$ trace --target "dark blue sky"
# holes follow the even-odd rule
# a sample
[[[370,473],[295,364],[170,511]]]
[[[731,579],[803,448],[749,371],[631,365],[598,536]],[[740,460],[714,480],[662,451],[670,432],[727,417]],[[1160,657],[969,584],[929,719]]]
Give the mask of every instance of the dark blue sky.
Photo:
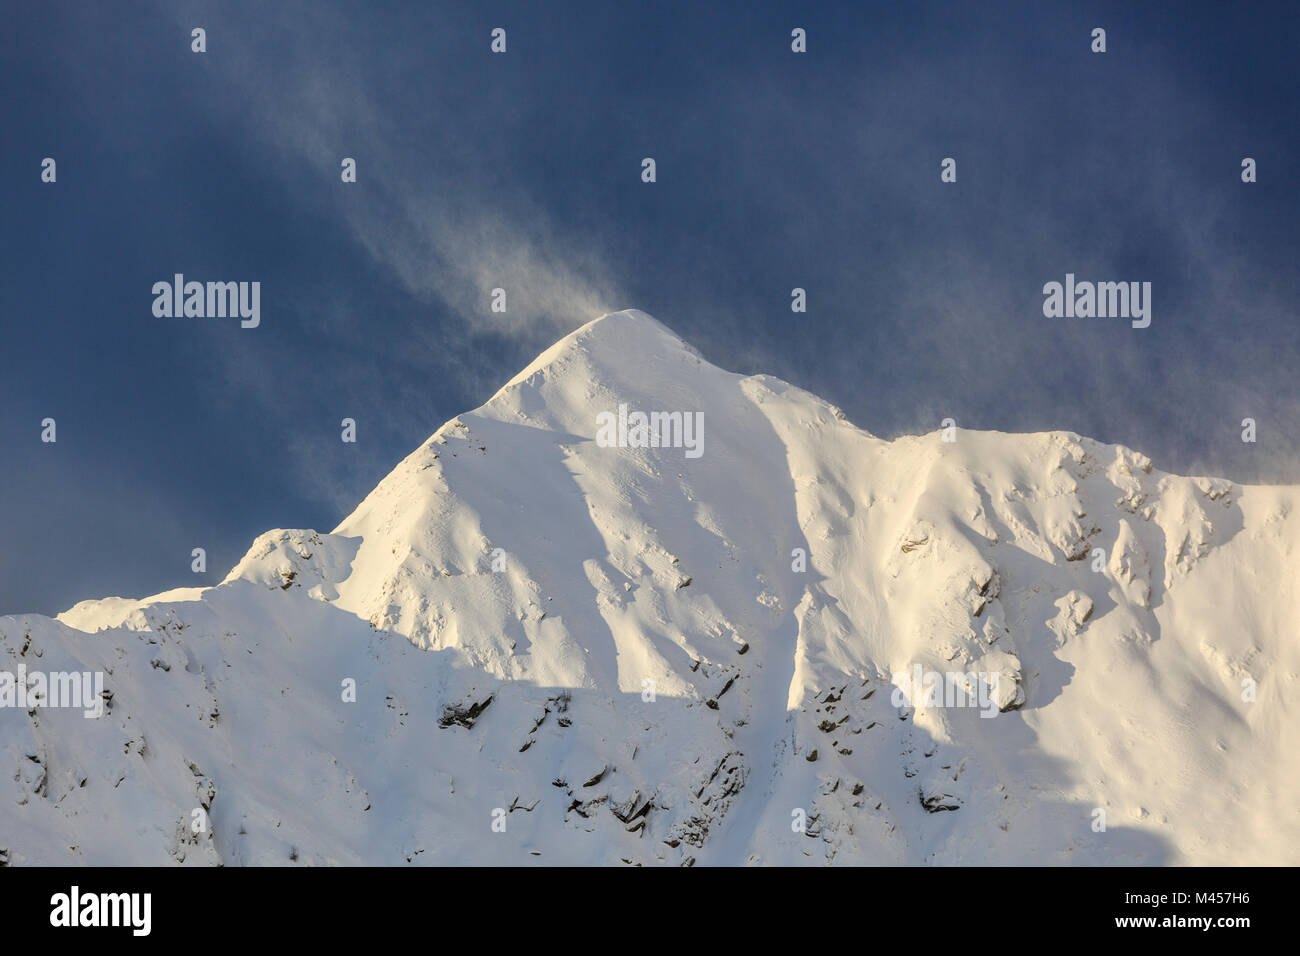
[[[1140,448],[1167,470],[1300,482],[1297,400],[1297,51],[1300,5],[968,3],[113,3],[14,5],[0,40],[3,200],[0,263],[0,612],[56,612],[83,598],[217,582],[259,532],[274,527],[332,528],[391,467],[446,419],[477,405],[556,337],[601,311],[634,306],[654,314],[727,369],[778,374],[839,404],[858,425],[884,437],[933,429],[948,415],[963,426],[1007,430],[1066,429]],[[1041,287],[1067,274],[1153,283],[1153,324],[1043,318]],[[178,271],[198,280],[260,280],[262,326],[243,331],[234,320],[155,319],[150,288]],[[488,311],[491,287],[508,289],[509,314]],[[190,573],[190,550],[208,548],[209,574]],[[338,441],[342,417],[358,419],[358,444]],[[341,157],[357,158],[359,182],[340,183]],[[1259,444],[1239,441],[1244,416],[1259,420]],[[808,314],[790,313],[792,287],[808,289]],[[939,161],[957,158],[958,183],[940,183]],[[1242,157],[1258,160],[1259,182],[1240,182]],[[809,53],[790,52],[792,28],[807,29]],[[43,157],[57,159],[58,183],[39,182]],[[491,54],[489,32],[507,29],[508,53]],[[657,159],[658,183],[640,182],[642,157]],[[1090,53],[1090,31],[1105,27],[1109,52]],[[40,443],[42,418],[57,419],[58,443]],[[207,29],[207,53],[190,52],[192,27]]]

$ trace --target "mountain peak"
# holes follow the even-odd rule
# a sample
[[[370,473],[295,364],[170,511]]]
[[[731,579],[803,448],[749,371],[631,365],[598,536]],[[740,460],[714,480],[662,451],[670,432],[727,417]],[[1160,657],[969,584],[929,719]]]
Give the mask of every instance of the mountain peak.
[[[768,376],[741,376],[710,365],[661,323],[634,309],[601,317],[556,342],[483,406],[449,421],[394,469],[332,534],[280,529],[263,534],[220,586],[135,601],[79,605],[58,621],[0,618],[0,653],[72,671],[108,670],[113,709],[90,738],[68,732],[56,774],[31,761],[45,750],[23,711],[2,709],[0,825],[18,859],[55,861],[73,845],[120,862],[109,834],[143,832],[133,808],[192,793],[198,765],[247,833],[202,847],[213,862],[280,860],[292,846],[312,861],[394,862],[419,844],[430,862],[515,862],[535,847],[551,862],[1193,863],[1296,862],[1300,819],[1278,812],[1277,795],[1294,791],[1298,763],[1285,735],[1300,616],[1287,584],[1299,576],[1297,491],[1162,474],[1144,455],[1063,432],[1023,435],[955,430],[883,441],[855,427],[817,396]],[[89,799],[102,825],[70,835],[58,814]],[[483,841],[484,806],[509,808],[509,835]],[[658,415],[660,442],[635,439],[634,414]],[[152,839],[185,855],[169,822]],[[147,732],[150,769],[129,749]],[[1214,787],[1222,779],[1251,779],[1251,788]],[[1110,815],[1105,832],[1092,829],[1097,807]],[[792,808],[805,812],[806,830],[791,829]],[[618,418],[617,441],[600,429]]]
[[[647,313],[636,309],[628,309],[604,314],[582,325],[547,348],[503,386],[502,391],[530,377],[538,371],[578,352],[597,357],[602,365],[617,367],[625,361],[643,360],[651,357],[684,354],[698,358],[698,353],[667,326]]]

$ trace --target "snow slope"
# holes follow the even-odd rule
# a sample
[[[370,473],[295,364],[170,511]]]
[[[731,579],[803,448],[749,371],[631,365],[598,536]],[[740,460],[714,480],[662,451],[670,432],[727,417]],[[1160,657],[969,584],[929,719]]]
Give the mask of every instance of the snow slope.
[[[598,318],[548,349],[481,408],[447,423],[400,464],[331,534],[280,529],[262,535],[219,587],[82,603],[58,617],[0,617],[0,670],[102,671],[109,705],[98,720],[72,709],[0,707],[0,863],[746,864],[859,863],[1227,864],[1300,862],[1297,737],[1297,490],[1161,474],[1141,453],[1064,433],[1017,435],[962,430],[882,441],[849,423],[837,409],[784,381],[718,370],[651,317],[633,310]],[[631,410],[703,412],[703,455],[691,459],[682,448],[604,447],[596,441],[598,413]],[[916,669],[964,674],[997,694],[985,707],[952,706],[903,689]]]

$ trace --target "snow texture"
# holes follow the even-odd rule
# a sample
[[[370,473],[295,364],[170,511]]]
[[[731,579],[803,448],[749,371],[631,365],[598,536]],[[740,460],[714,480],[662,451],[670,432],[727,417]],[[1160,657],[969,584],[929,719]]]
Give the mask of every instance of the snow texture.
[[[447,423],[396,467],[332,533],[278,529],[262,535],[219,586],[81,603],[58,617],[0,617],[0,670],[103,672],[104,716],[63,708],[0,707],[0,864],[1014,864],[1300,864],[1297,725],[1297,490],[1162,474],[1142,454],[1068,433],[938,432],[883,441],[848,422],[837,409],[784,381],[718,370],[651,317],[630,310],[591,321],[543,353],[482,407]],[[704,412],[704,455],[688,459],[680,448],[600,447],[595,417],[623,403],[634,409]],[[997,676],[993,712],[900,695],[894,685],[915,669]]]

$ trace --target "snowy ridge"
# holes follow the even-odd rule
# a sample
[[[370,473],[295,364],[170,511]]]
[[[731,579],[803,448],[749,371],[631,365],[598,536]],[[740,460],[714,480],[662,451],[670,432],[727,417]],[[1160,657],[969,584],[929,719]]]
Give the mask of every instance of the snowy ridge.
[[[1296,489],[1165,475],[1140,453],[1065,433],[960,432],[878,440],[815,396],[768,376],[740,376],[718,369],[645,313],[624,311],[588,323],[546,351],[481,407],[446,424],[395,468],[331,534],[281,529],[260,536],[219,587],[83,602],[58,617],[0,617],[0,669],[103,671],[108,707],[99,720],[65,709],[0,707],[0,863],[641,863],[645,864],[954,863],[1296,863],[1300,858],[1297,739]],[[601,447],[595,417],[619,407],[704,412],[704,449]],[[997,675],[993,711],[896,698],[894,680],[917,669]]]

